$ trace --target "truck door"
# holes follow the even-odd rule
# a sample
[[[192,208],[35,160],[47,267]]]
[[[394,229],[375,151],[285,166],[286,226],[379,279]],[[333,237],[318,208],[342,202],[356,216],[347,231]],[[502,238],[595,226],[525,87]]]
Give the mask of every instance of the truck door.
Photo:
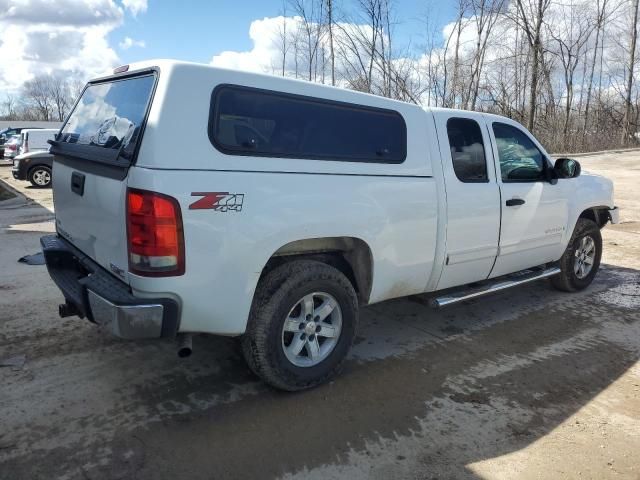
[[[491,143],[482,114],[470,112],[450,112],[433,110],[441,154],[446,195],[447,221],[446,233],[445,264],[436,289],[441,289],[486,279],[492,269],[498,250],[500,222],[500,196],[492,158]]]
[[[494,155],[502,197],[501,210],[502,215],[499,253],[490,277],[495,277],[557,260],[561,257],[563,249],[562,240],[568,221],[568,199],[571,194],[569,182],[549,183],[546,170],[552,167],[543,148],[518,124],[506,119],[495,121],[489,118],[487,126],[493,137]]]

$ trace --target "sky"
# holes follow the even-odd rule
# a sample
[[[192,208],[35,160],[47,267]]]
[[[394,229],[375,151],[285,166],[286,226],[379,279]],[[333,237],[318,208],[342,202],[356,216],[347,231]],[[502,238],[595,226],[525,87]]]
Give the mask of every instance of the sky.
[[[267,42],[268,30],[283,11],[283,0],[186,0],[182,1],[136,0],[0,0],[0,56],[3,60],[3,68],[0,72],[0,94],[17,91],[24,81],[40,73],[49,73],[56,70],[73,70],[88,78],[107,72],[114,66],[151,58],[169,58],[206,63],[212,63],[231,67],[238,66],[237,58],[245,53],[261,54],[256,46]],[[395,28],[398,44],[417,46],[425,43],[422,19],[428,12],[433,23],[443,27],[454,16],[455,0],[392,0],[397,24]],[[349,5],[349,0],[333,0],[338,5]]]
[[[146,48],[131,48],[127,51],[121,52],[121,58],[126,62],[147,58],[171,58],[208,63],[213,56],[224,51],[247,51],[253,47],[249,34],[250,22],[268,17],[276,17],[282,14],[282,0],[225,0],[187,1],[183,8],[175,8],[176,2],[155,2],[151,0],[146,13],[135,18],[127,18],[123,26],[111,33],[113,45],[119,43],[126,37],[143,41]],[[403,44],[424,42],[421,38],[421,19],[428,11],[442,25],[448,22],[454,13],[455,4],[454,0],[429,1],[421,0],[394,0],[393,4],[397,13],[397,20],[400,24],[396,28],[399,42]],[[348,0],[342,2],[348,5]]]

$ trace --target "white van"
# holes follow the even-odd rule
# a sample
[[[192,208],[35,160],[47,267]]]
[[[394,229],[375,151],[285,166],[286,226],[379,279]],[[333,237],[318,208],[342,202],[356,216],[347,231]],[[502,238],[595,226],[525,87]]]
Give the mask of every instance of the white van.
[[[111,76],[90,81],[52,145],[56,234],[40,239],[49,273],[64,295],[59,315],[85,317],[124,339],[179,337],[182,355],[190,353],[192,333],[238,336],[249,367],[269,384],[288,391],[309,388],[329,379],[339,370],[355,338],[360,306],[430,291],[439,307],[546,277],[561,291],[586,289],[598,271],[603,246],[600,229],[618,218],[610,179],[582,173],[577,161],[565,157],[554,162],[539,142],[520,124],[505,117],[469,111],[427,108],[362,93],[295,80],[165,60],[121,67]],[[176,153],[175,132],[189,128],[189,141]]]
[[[19,154],[21,155],[26,153],[38,151],[47,151],[50,146],[47,140],[54,140],[55,136],[59,130],[57,129],[26,129],[21,132],[22,139],[22,143]]]

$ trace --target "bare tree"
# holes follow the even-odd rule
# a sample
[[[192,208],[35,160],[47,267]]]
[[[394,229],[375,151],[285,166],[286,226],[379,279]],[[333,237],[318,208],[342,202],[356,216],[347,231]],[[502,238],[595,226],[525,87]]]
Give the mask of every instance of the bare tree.
[[[563,140],[567,143],[570,118],[574,97],[574,77],[584,49],[593,30],[590,18],[584,14],[587,4],[558,5],[563,19],[560,25],[547,26],[551,36],[557,45],[558,50],[556,54],[561,61],[565,88],[565,114],[563,128]]]
[[[283,78],[286,74],[287,60],[287,56],[290,46],[289,37],[291,34],[286,27],[289,20],[287,17],[287,4],[285,0],[283,0],[281,15],[282,21],[278,27],[276,34],[276,41],[280,56],[280,64],[278,70]]]
[[[456,31],[460,31],[462,20],[464,16],[464,9],[459,8],[454,25],[446,39],[444,47],[439,55],[437,71],[442,70],[442,79],[438,82],[438,74],[434,79],[434,86],[437,92],[437,97],[440,97],[442,106],[449,107],[454,107],[456,74],[455,71],[457,68],[457,54],[454,58],[454,79],[450,83],[447,57],[453,36]],[[452,88],[449,84],[453,84]],[[458,6],[462,5],[459,2]]]
[[[356,0],[356,16],[348,19],[348,24],[339,26],[342,40],[339,47],[345,68],[345,79],[351,88],[370,93],[383,93],[382,91],[376,92],[374,86],[374,77],[378,73],[380,45],[380,37],[384,34],[382,23],[380,4],[382,0]]]
[[[65,74],[59,73],[58,74],[50,75],[47,81],[48,91],[53,107],[53,113],[58,121],[64,121],[72,100],[69,82]]]
[[[380,0],[359,0],[358,3],[366,18],[370,27],[370,33],[368,36],[366,30],[361,29],[357,29],[359,43],[365,50],[368,56],[368,65],[366,78],[369,92],[372,92],[373,75],[375,63],[376,50],[379,39],[381,20],[379,6]]]
[[[299,77],[299,57],[301,38],[301,29],[298,24],[296,30],[292,33],[291,42],[293,47],[294,69],[294,75],[296,79]]]
[[[436,25],[428,7],[427,8],[422,18],[422,23],[424,27],[425,37],[426,42],[422,58],[422,62],[418,67],[419,71],[422,70],[426,75],[426,85],[423,93],[426,94],[426,105],[431,105],[438,101],[435,95],[435,85],[438,83],[435,75],[436,69],[434,63],[434,58],[439,30]],[[424,61],[426,61],[426,72],[424,72],[425,68]]]
[[[460,89],[459,81],[460,73],[460,41],[461,35],[466,23],[465,21],[465,15],[468,5],[467,0],[458,0],[457,5],[457,15],[456,22],[454,26],[455,40],[453,66],[453,76],[447,104],[451,107],[455,107],[457,104],[458,93]]]
[[[471,0],[470,5],[476,29],[476,47],[472,61],[471,70],[471,74],[467,93],[463,103],[465,108],[475,109],[478,97],[482,72],[484,65],[487,48],[487,43],[491,35],[493,29],[502,12],[506,0]]]
[[[586,104],[585,105],[582,138],[583,143],[586,136],[588,125],[594,77],[600,39],[605,24],[607,13],[607,6],[608,0],[596,0],[596,32],[592,58],[591,61],[589,77],[587,84]]]
[[[32,79],[25,82],[22,89],[22,95],[24,100],[33,106],[37,112],[40,119],[47,121],[51,119],[54,108],[54,103],[51,94],[50,84],[48,75],[45,74],[36,76]]]
[[[528,122],[527,126],[530,131],[534,132],[536,111],[538,92],[538,86],[541,70],[542,58],[544,54],[544,49],[542,43],[542,28],[545,17],[552,0],[515,0],[517,12],[514,18],[525,33],[531,50],[532,56],[530,84],[530,92]]]
[[[335,87],[335,57],[334,40],[333,31],[334,15],[333,0],[326,0],[327,20],[327,25],[329,40],[330,57],[331,69],[331,85]]]
[[[325,4],[323,0],[291,0],[291,5],[295,13],[302,18],[301,27],[304,37],[304,54],[308,69],[308,80],[313,81],[317,79],[318,50],[321,44],[324,31],[323,27],[324,9]]]
[[[630,38],[629,59],[627,67],[627,74],[625,98],[625,109],[622,134],[622,141],[623,145],[627,145],[632,135],[632,89],[634,81],[635,60],[636,52],[636,44],[638,32],[638,16],[639,0],[632,0],[632,24],[630,30]],[[634,129],[637,128],[634,124]]]
[[[70,105],[74,104],[80,96],[86,84],[86,83],[82,78],[82,76],[77,73],[71,77],[69,89],[70,98],[71,100]]]
[[[81,75],[77,72],[60,70],[49,74],[40,74],[25,82],[21,89],[19,99],[13,101],[15,116],[28,120],[63,121],[84,87],[84,83],[81,79]]]
[[[7,94],[4,99],[2,103],[3,113],[2,117],[7,120],[17,120],[16,104],[16,100],[15,96],[11,94]]]

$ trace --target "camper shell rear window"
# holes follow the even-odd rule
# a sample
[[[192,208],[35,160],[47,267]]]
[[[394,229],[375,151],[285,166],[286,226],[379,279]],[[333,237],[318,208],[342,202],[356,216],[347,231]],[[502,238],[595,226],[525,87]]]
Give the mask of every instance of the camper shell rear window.
[[[119,165],[128,166],[134,161],[146,121],[157,78],[155,71],[146,73],[113,78],[88,84],[53,144],[51,152],[78,158]]]
[[[407,137],[405,120],[397,111],[255,88],[225,84],[216,87],[212,95],[209,126],[209,136],[214,146],[224,154],[246,156],[279,157],[302,159],[398,164],[405,160],[407,149]]]

